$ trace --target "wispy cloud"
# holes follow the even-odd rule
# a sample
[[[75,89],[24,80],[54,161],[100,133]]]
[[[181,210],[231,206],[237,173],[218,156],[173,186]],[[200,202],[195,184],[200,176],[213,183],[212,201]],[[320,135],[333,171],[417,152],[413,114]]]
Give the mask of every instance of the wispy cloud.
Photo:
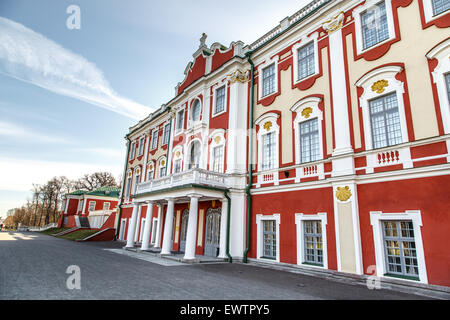
[[[134,119],[141,119],[147,116],[152,110],[147,107],[121,96],[112,89],[102,72],[97,66],[80,55],[74,53],[42,35],[20,24],[0,16],[0,72],[19,80],[33,84],[56,93],[78,99],[89,103],[118,113]]]
[[[0,121],[0,136],[6,136],[6,137],[19,139],[23,142],[25,141],[33,143],[37,142],[46,143],[68,143],[69,141],[63,137],[52,135],[44,134],[30,129],[16,124],[15,123]]]

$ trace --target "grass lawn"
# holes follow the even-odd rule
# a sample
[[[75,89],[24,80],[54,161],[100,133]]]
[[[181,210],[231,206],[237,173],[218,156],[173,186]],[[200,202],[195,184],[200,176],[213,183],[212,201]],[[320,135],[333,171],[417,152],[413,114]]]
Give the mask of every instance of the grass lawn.
[[[60,238],[75,241],[73,240],[83,239],[93,234],[98,232],[100,230],[94,230],[82,229],[60,236],[57,237]]]
[[[40,231],[41,234],[51,235],[54,234],[70,229],[68,228],[51,228],[49,229],[44,231]]]

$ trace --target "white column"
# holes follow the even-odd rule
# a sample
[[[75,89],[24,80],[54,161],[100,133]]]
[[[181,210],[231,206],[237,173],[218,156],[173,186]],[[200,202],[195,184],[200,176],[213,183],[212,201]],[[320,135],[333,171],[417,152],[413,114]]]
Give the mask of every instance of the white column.
[[[186,240],[185,256],[184,257],[185,260],[190,260],[195,259],[196,239],[197,226],[198,214],[198,200],[200,196],[196,195],[190,195],[190,206],[188,222]]]
[[[161,249],[161,254],[170,254],[171,246],[171,241],[173,229],[173,225],[174,205],[174,200],[172,199],[168,199],[168,204],[166,216],[165,221],[164,233],[162,251]]]
[[[134,248],[134,238],[136,227],[137,218],[140,205],[140,203],[136,202],[134,203],[133,204],[133,208],[131,221],[128,230],[127,237],[127,241],[126,248]]]
[[[153,202],[151,201],[147,201],[147,207],[146,222],[144,227],[144,231],[142,239],[141,250],[148,250],[149,248],[150,234],[152,222],[153,210]]]
[[[226,198],[222,200],[221,223],[220,226],[220,239],[219,258],[226,258],[226,238],[228,211],[228,201]]]
[[[142,211],[141,213],[142,208],[140,205],[139,208],[137,218],[135,230],[135,234],[134,241],[137,242],[139,241],[139,234],[142,221],[141,218]]]
[[[158,215],[157,222],[158,220],[156,231],[155,239],[155,243],[154,247],[157,248],[161,248],[161,240],[162,222],[162,217],[163,205],[161,204],[157,204],[158,208]]]

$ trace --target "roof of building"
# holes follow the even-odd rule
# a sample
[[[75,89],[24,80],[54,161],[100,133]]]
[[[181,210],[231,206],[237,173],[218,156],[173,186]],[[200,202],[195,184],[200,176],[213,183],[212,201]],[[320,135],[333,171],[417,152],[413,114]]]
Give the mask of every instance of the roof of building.
[[[105,196],[112,197],[117,197],[118,199],[120,192],[120,188],[108,186],[106,186],[94,190],[85,194],[90,195]]]

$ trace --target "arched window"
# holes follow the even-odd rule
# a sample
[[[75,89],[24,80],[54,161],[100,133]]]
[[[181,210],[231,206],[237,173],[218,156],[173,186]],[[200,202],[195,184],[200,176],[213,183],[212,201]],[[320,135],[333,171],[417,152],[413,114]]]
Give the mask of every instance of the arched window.
[[[201,104],[199,99],[196,99],[193,104],[192,107],[191,111],[192,113],[191,118],[193,122],[199,121],[200,119],[201,108]]]
[[[189,162],[188,169],[197,168],[199,167],[200,161],[201,152],[200,147],[200,143],[197,141],[195,141],[191,144],[189,157]]]

